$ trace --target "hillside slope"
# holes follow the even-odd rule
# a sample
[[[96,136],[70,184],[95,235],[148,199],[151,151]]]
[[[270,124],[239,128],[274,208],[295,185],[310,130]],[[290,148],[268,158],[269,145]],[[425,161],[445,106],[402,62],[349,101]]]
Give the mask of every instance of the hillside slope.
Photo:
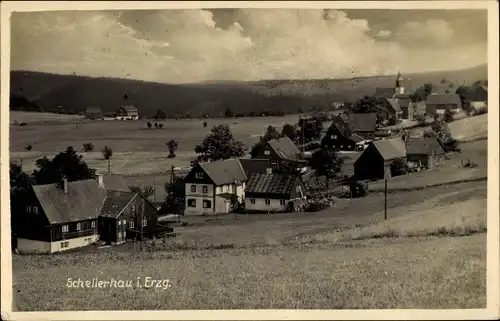
[[[63,109],[67,111],[82,112],[89,106],[99,106],[106,112],[113,112],[122,104],[135,104],[144,116],[152,116],[161,108],[165,113],[181,117],[186,115],[197,116],[204,114],[219,115],[229,106],[235,113],[253,112],[257,113],[270,112],[294,113],[314,107],[325,106],[334,101],[354,101],[364,95],[371,95],[377,86],[384,87],[393,87],[394,76],[386,76],[346,79],[290,80],[266,80],[254,82],[216,82],[180,85],[154,83],[135,80],[103,78],[93,78],[81,76],[51,74],[26,71],[11,71],[11,94],[24,97],[34,101],[45,111],[57,111]],[[405,75],[405,85],[407,92],[413,92],[424,83],[432,82],[438,91],[453,90],[460,85],[469,84],[477,80],[487,79],[487,66],[484,65],[465,70]],[[10,108],[16,109],[17,105]]]

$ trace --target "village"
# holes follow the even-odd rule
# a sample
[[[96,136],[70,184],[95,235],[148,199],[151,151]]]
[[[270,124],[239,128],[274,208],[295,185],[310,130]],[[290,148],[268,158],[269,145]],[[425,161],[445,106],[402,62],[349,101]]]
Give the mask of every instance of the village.
[[[333,111],[313,112],[300,116],[297,124],[284,124],[281,133],[271,125],[250,150],[246,150],[233,138],[229,125],[215,125],[198,149],[198,158],[181,168],[172,166],[170,180],[165,182],[166,195],[164,200],[156,201],[151,198],[153,186],[130,186],[122,175],[112,173],[112,151],[104,149],[103,154],[108,163],[108,172],[97,172],[83,164],[72,146],[52,160],[54,167],[56,161],[74,162],[78,165],[63,165],[64,171],[50,174],[55,168],[37,161],[39,169],[33,174],[37,183],[33,185],[21,166],[11,166],[11,187],[16,189],[15,199],[11,199],[13,250],[19,254],[52,253],[91,248],[96,250],[119,246],[125,243],[133,244],[133,249],[142,251],[166,242],[189,229],[190,223],[203,218],[229,218],[237,221],[243,216],[252,215],[256,217],[282,213],[307,216],[311,212],[326,211],[342,198],[353,202],[369,194],[369,185],[385,182],[385,198],[392,178],[412,175],[445,166],[451,155],[460,153],[459,141],[453,137],[447,126],[451,122],[485,113],[487,109],[487,87],[482,83],[468,89],[467,97],[451,93],[424,92],[422,96],[405,93],[403,76],[398,73],[393,88],[377,88],[372,97],[364,96],[355,104],[337,104]],[[117,121],[140,121],[138,109],[131,105],[125,105],[112,114],[105,114],[97,107],[89,107],[84,115],[87,121],[110,121],[110,127]],[[167,144],[170,150],[169,157],[175,157],[177,142],[173,140]],[[473,167],[474,163],[467,159],[461,160],[463,167]],[[155,127],[160,128],[163,124],[155,122]],[[152,123],[147,121],[147,127],[151,129]],[[58,181],[54,183],[54,174]]]

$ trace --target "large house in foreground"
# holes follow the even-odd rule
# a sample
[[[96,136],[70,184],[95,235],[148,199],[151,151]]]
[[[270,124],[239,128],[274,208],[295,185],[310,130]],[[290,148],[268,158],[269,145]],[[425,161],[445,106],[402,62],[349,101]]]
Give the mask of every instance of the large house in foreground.
[[[22,211],[14,214],[19,217],[20,223],[16,224],[17,249],[19,252],[54,253],[85,246],[101,240],[109,244],[121,243],[136,236],[138,230],[140,235],[148,236],[157,231],[157,211],[148,201],[138,194],[123,190],[126,184],[117,177],[106,178],[102,175],[97,175],[97,180],[91,179],[68,182],[65,178],[59,183],[31,186],[25,199],[26,205]],[[112,182],[118,190],[114,190],[112,184],[108,189],[105,185],[106,180]]]
[[[185,215],[199,215],[231,212],[238,204],[243,202],[245,197],[245,186],[247,178],[242,166],[238,159],[235,158],[231,159],[196,164],[185,178]]]

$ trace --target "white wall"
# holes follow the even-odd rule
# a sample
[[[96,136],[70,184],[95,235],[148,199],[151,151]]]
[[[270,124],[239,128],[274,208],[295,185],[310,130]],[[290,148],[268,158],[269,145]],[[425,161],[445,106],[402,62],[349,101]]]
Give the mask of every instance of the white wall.
[[[282,205],[278,199],[270,199],[270,204],[266,204],[265,199],[261,198],[255,198],[255,204],[252,204],[252,198],[245,198],[245,206],[246,210],[255,211],[265,211],[263,212],[272,211],[286,211],[289,200],[282,200],[284,201],[284,205]]]
[[[214,188],[212,184],[198,184],[186,183],[185,186],[185,193],[186,197],[191,196],[213,197],[213,192]],[[192,185],[196,186],[196,192],[191,192],[191,187]],[[203,187],[206,186],[207,188],[207,193],[203,193]]]
[[[192,215],[213,214],[214,212],[214,205],[215,207],[213,196],[206,196],[208,197],[200,196],[186,196],[185,205],[185,215]],[[204,208],[203,206],[204,200],[209,201],[210,201],[210,208]],[[193,200],[193,198],[196,202],[195,207],[190,207],[189,204],[189,200]]]
[[[18,240],[17,248],[20,253],[51,253],[65,251],[71,249],[83,247],[94,243],[99,239],[99,235],[95,235],[63,240],[55,242],[46,242],[26,239],[20,238]],[[67,242],[69,243],[67,248],[62,248],[61,245],[62,242]]]

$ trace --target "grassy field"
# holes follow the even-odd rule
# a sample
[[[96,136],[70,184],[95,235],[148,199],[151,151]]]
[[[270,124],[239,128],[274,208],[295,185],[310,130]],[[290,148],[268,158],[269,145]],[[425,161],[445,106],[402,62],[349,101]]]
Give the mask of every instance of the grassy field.
[[[129,243],[117,248],[46,256],[13,256],[14,301],[18,310],[173,309],[306,308],[341,309],[376,308],[483,308],[486,303],[486,238],[485,229],[486,187],[484,183],[470,183],[407,193],[402,192],[391,195],[389,220],[383,222],[382,209],[383,197],[374,194],[356,202],[340,201],[335,207],[323,212],[276,215],[244,215],[234,221],[230,215],[211,221],[197,217],[183,229],[179,229],[180,238],[152,252],[134,253]],[[108,280],[112,278],[134,281],[132,288],[71,288],[66,286],[68,278],[87,280],[94,278]],[[138,278],[171,279],[168,289],[135,287]]]
[[[488,131],[488,114],[483,114],[478,116],[468,117],[462,118],[454,121],[448,124],[452,136],[461,141],[473,140],[487,137]],[[412,129],[411,132],[414,135],[422,135],[424,131],[428,130],[431,128],[429,127],[424,127]]]

